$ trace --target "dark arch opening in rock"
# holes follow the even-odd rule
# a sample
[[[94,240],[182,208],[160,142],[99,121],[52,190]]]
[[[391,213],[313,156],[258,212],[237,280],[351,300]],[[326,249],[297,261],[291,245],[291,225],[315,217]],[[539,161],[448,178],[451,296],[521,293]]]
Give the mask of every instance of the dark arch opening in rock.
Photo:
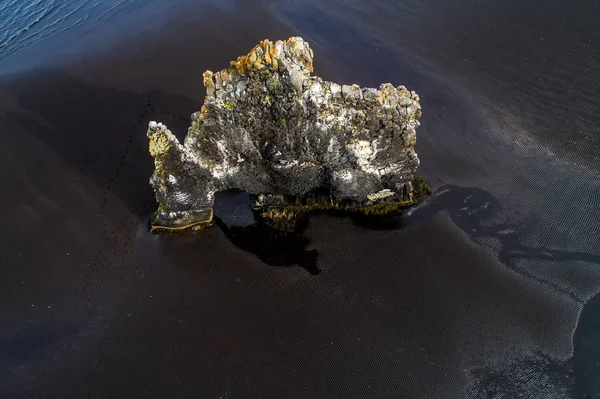
[[[220,220],[223,224],[229,228],[234,227],[245,227],[250,226],[256,223],[253,211],[251,207],[251,196],[247,193],[238,189],[229,189],[216,193],[213,207],[214,217]]]

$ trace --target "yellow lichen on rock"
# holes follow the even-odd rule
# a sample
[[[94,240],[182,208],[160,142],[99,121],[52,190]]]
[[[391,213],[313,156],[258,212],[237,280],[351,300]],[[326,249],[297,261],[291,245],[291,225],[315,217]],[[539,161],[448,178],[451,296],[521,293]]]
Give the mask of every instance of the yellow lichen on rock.
[[[270,48],[271,42],[267,40],[261,42],[261,46],[263,47],[264,51],[264,59],[266,64],[271,64],[271,59]]]
[[[389,84],[383,84],[380,88],[380,90],[376,98],[379,103],[383,104],[390,103],[390,100],[396,99],[397,97],[396,93],[397,93],[396,87],[395,89],[393,85]],[[396,103],[387,104],[391,106],[396,106],[397,104],[397,100]]]
[[[209,87],[208,86],[213,84],[212,78],[213,76],[213,72],[209,70],[208,70],[203,73],[203,82],[205,87]]]
[[[150,233],[170,233],[172,234],[185,231],[186,230],[191,229],[195,231],[200,231],[208,227],[212,226],[214,215],[213,211],[211,209],[210,216],[205,220],[191,222],[187,224],[183,224],[179,226],[165,226],[156,224],[150,225]]]
[[[304,42],[298,38],[293,37],[284,41],[279,40],[274,42],[267,39],[262,41],[247,54],[239,57],[230,63],[230,70],[242,75],[250,70],[260,70],[267,66],[274,68],[278,68],[280,59],[283,55],[284,47],[291,49],[296,56],[302,63],[307,72],[312,72],[312,51],[308,51],[308,55],[305,55],[306,50]],[[205,86],[213,83],[204,81]]]
[[[277,44],[274,45],[270,40],[263,40],[246,55],[241,56],[231,63],[232,69],[241,74],[253,69],[260,70],[266,65],[270,65],[274,68],[278,68],[278,59],[280,54],[277,50]],[[284,42],[278,41],[277,43],[282,43]]]
[[[149,143],[149,151],[152,156],[156,159],[162,156],[168,152],[171,144],[167,136],[158,132],[150,136]]]
[[[244,55],[239,57],[238,58],[234,65],[234,66],[238,73],[243,74],[248,67],[248,56]]]

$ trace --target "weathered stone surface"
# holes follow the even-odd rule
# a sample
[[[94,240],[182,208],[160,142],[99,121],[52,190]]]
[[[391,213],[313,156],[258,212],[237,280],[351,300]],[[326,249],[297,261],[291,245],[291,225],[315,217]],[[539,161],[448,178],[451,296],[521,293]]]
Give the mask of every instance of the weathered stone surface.
[[[150,181],[160,205],[152,223],[155,228],[181,228],[211,222],[214,193],[233,187],[254,194],[271,206],[286,205],[278,200],[278,194],[300,196],[324,186],[336,200],[350,200],[361,206],[370,206],[388,202],[410,203],[413,199],[411,182],[415,176],[419,161],[414,149],[421,111],[418,95],[402,86],[395,87],[389,83],[382,84],[378,89],[332,83],[311,75],[313,68],[313,52],[302,38],[297,37],[273,43],[266,39],[245,55],[232,62],[229,68],[216,73],[207,70],[203,76],[207,94],[201,110],[192,115],[192,123],[183,145],[176,138],[164,125],[152,121],[149,125],[150,152],[155,161],[155,171]]]

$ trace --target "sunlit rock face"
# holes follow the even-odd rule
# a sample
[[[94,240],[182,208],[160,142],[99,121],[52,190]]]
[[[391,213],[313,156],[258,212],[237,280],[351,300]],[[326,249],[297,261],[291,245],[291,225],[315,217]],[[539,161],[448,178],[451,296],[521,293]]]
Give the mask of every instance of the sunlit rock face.
[[[336,84],[311,75],[313,71],[313,52],[302,38],[294,37],[284,41],[272,42],[265,40],[220,72],[205,71],[203,78],[207,93],[202,109],[192,115],[192,123],[182,145],[165,125],[152,121],[149,125],[150,152],[155,161],[155,171],[150,181],[156,193],[159,208],[152,222],[155,228],[181,228],[211,223],[214,194],[232,187],[254,194],[271,206],[286,205],[277,201],[284,196],[301,196],[323,187],[337,200],[352,200],[354,204],[367,207],[383,203],[413,201],[412,181],[420,162],[414,149],[421,110],[418,95],[401,86],[384,83],[378,89]]]

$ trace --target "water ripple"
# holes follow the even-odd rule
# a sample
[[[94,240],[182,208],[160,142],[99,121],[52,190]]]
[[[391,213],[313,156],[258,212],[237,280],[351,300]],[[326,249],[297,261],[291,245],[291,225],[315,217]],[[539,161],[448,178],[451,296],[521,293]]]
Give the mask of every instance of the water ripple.
[[[73,0],[69,2],[58,2],[54,0],[37,0],[25,5],[21,0],[8,0],[0,2],[0,15],[9,16],[0,20],[0,60],[21,49],[57,35],[65,31],[92,21],[102,21],[115,15],[121,9],[136,2],[136,0],[110,0],[106,1],[92,0]]]

